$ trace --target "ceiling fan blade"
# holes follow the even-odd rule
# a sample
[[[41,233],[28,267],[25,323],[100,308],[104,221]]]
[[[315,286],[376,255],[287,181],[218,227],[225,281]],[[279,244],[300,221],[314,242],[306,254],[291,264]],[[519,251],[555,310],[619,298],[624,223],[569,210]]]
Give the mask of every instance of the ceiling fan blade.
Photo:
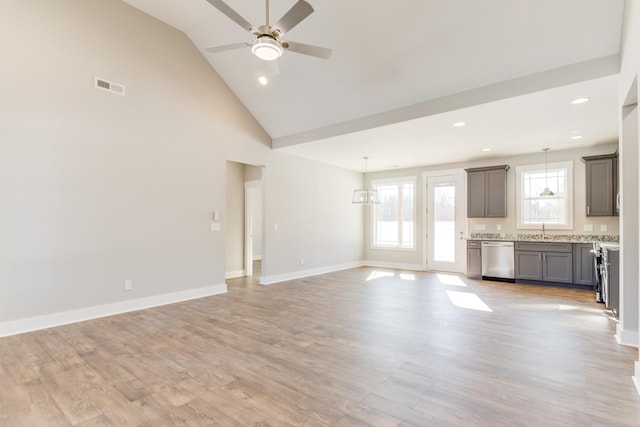
[[[254,32],[256,28],[247,21],[234,10],[223,1],[221,0],[207,0],[208,2],[222,13],[246,30]]]
[[[276,24],[272,26],[272,29],[279,31],[280,35],[285,34],[297,25],[313,12],[315,11],[310,4],[303,0],[299,0]]]
[[[204,50],[210,53],[215,53],[242,48],[246,47],[250,45],[250,43],[246,42],[241,42],[239,43],[235,43],[226,45],[209,47],[205,48]]]
[[[317,57],[323,59],[327,59],[332,55],[332,50],[330,49],[317,46],[300,43],[293,42],[286,42],[288,45],[287,50],[298,53],[311,56]]]

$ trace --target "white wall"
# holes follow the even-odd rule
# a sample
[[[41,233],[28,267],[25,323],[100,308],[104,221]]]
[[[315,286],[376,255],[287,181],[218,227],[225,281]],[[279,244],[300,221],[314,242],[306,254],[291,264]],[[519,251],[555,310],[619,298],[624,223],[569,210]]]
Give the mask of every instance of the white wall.
[[[621,67],[619,91],[620,111],[626,103],[629,93],[634,86],[632,95],[637,103],[638,95],[638,86],[633,84],[638,80],[640,72],[640,0],[625,0],[624,21],[621,46]],[[638,152],[638,124],[636,119],[635,124],[636,128],[635,132],[625,132],[621,118],[621,133],[623,138],[622,143],[623,150],[635,145],[630,151]],[[640,296],[636,296],[635,304],[631,301],[622,301],[629,316],[635,314],[636,324],[625,324],[625,328],[636,331],[640,329],[638,325],[638,307]],[[622,275],[622,295],[637,294],[638,278],[629,277],[623,270]],[[623,190],[623,210],[627,198],[635,198],[636,202],[640,196],[638,192],[638,182],[634,187],[633,183]],[[628,230],[638,229],[638,218],[629,218],[623,217],[623,228],[621,233],[623,237],[621,249],[624,255],[625,247],[625,237],[628,233],[627,226],[627,221],[633,221],[637,222]],[[640,393],[640,359],[635,365],[635,375],[634,380],[637,388]],[[624,139],[626,135],[634,135],[629,139]],[[632,291],[628,291],[626,286],[632,286]],[[633,167],[633,162],[629,162],[629,167]],[[636,258],[636,263],[640,263],[640,259]],[[639,165],[635,162],[636,171]],[[628,237],[633,240],[633,235]]]
[[[274,275],[300,270],[297,258],[306,255],[308,265],[325,268],[357,262],[356,249],[362,246],[362,220],[343,191],[356,185],[362,176],[271,151],[269,138],[184,34],[119,1],[107,0],[6,0],[0,4],[0,48],[5,66],[0,67],[0,288],[0,335],[51,324],[54,313],[74,312],[59,322],[91,316],[90,307],[150,299],[165,294],[195,295],[193,290],[224,287],[225,233],[209,231],[212,211],[226,212],[226,160],[266,166],[267,218],[280,223],[283,232],[269,234],[266,246],[274,261],[265,266]],[[127,86],[124,97],[97,90],[93,87],[95,75]],[[124,292],[123,280],[133,279],[134,290]],[[38,319],[35,323],[20,323],[20,319]]]
[[[417,249],[413,251],[395,251],[371,249],[370,233],[366,233],[365,260],[370,261],[391,264],[411,266],[424,266],[425,256],[423,237],[425,233],[422,220],[424,189],[426,185],[422,177],[423,172],[507,164],[510,168],[507,174],[507,218],[468,219],[468,232],[507,233],[535,233],[540,231],[530,230],[516,230],[516,204],[515,167],[519,165],[536,164],[544,163],[544,156],[541,150],[540,154],[532,154],[519,156],[490,159],[467,163],[446,164],[438,166],[381,172],[367,174],[366,179],[367,183],[372,180],[385,178],[413,176],[417,177],[417,208],[418,214],[416,226],[416,239]],[[564,161],[569,160],[573,161],[574,187],[574,230],[565,230],[551,231],[547,234],[600,234],[619,235],[619,222],[617,217],[586,217],[585,206],[585,168],[580,158],[587,155],[608,154],[615,152],[617,145],[609,143],[577,150],[550,151],[548,155],[549,162]],[[584,232],[584,224],[593,224],[593,232]],[[477,224],[485,225],[486,231],[474,231]],[[370,215],[366,215],[365,226],[370,229]],[[599,231],[602,224],[607,225],[607,232]],[[501,231],[496,230],[499,224],[503,227]]]

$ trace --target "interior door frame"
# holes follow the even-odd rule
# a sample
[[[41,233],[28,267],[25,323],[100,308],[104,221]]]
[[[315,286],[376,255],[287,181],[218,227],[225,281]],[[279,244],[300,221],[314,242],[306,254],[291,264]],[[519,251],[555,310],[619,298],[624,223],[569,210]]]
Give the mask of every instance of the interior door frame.
[[[422,215],[423,260],[423,266],[425,271],[430,271],[428,263],[429,255],[428,235],[429,231],[428,216],[428,211],[429,203],[428,194],[429,178],[452,176],[462,176],[460,188],[461,192],[460,197],[464,201],[464,205],[460,207],[464,210],[465,214],[463,215],[464,219],[462,228],[464,237],[468,237],[468,221],[466,217],[467,183],[465,170],[462,168],[452,169],[433,171],[423,172],[422,177],[423,204]],[[462,251],[462,256],[461,265],[466,265],[466,251]]]

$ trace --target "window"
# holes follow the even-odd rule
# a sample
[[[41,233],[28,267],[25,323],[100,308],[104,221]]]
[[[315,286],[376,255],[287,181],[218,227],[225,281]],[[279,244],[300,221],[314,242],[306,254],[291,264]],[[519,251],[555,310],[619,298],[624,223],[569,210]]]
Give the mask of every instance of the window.
[[[522,166],[516,167],[517,183],[517,229],[540,229],[543,225],[549,229],[573,229],[573,206],[572,191],[573,161],[568,162],[549,163],[545,172],[545,164]],[[539,196],[547,186],[555,194],[551,196]]]
[[[415,245],[415,182],[415,178],[402,178],[392,180],[372,181],[373,188],[379,192],[380,205],[374,205],[373,216],[373,247],[386,248],[414,249]]]

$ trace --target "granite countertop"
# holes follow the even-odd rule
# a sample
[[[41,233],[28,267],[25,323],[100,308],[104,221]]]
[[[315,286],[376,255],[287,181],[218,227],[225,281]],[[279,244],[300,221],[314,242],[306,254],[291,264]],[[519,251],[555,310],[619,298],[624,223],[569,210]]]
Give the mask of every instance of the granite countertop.
[[[619,245],[619,236],[615,235],[584,235],[562,234],[548,234],[544,237],[542,233],[526,234],[496,233],[471,233],[468,240],[501,241],[511,241],[518,242],[522,241],[529,242],[541,242],[564,243],[591,243],[597,240],[602,245],[609,245],[613,248]]]
[[[607,249],[611,251],[619,251],[620,249],[620,244],[618,243],[609,243],[611,242],[603,243],[601,241],[600,246]]]

